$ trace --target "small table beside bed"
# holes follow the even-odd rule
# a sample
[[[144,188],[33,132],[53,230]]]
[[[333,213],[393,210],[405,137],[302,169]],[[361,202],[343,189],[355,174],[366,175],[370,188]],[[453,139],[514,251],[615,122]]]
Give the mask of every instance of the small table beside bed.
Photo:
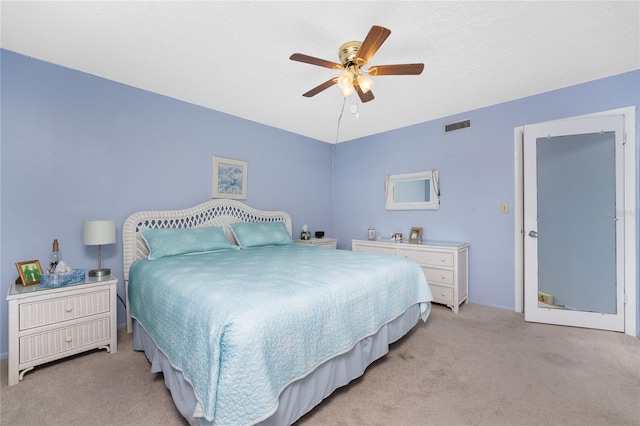
[[[238,201],[216,199],[185,210],[137,212],[131,215],[123,225],[124,272],[127,301],[127,328],[133,333],[134,349],[143,351],[151,363],[151,372],[162,372],[178,411],[193,425],[291,425],[337,389],[363,374],[367,366],[387,353],[389,345],[403,336],[430,313],[432,296],[424,274],[418,264],[402,258],[341,250],[326,250],[310,245],[295,244],[291,236],[291,218],[286,212],[256,210]]]

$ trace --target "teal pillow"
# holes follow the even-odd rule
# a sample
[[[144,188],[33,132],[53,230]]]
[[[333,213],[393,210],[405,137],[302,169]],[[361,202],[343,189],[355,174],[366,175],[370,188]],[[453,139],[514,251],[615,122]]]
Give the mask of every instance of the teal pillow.
[[[240,248],[245,248],[261,246],[293,244],[294,243],[283,222],[241,222],[229,224],[233,234]]]
[[[157,259],[163,257],[184,254],[190,254],[208,252],[231,249],[240,249],[235,245],[231,244],[225,235],[223,227],[205,227],[203,228],[163,228],[159,229],[147,228],[140,228],[140,232],[148,247],[150,252],[148,258],[150,260]]]

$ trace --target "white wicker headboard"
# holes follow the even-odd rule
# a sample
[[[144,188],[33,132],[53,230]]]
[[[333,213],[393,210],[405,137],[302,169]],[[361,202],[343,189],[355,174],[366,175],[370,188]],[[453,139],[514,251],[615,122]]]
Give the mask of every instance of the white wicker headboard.
[[[282,221],[291,236],[292,234],[292,226],[290,216],[284,211],[265,211],[254,209],[245,204],[238,201],[225,199],[215,199],[185,210],[161,211],[145,211],[137,212],[128,217],[124,223],[122,231],[125,290],[127,302],[127,324],[129,332],[131,331],[128,294],[129,270],[134,261],[147,257],[149,253],[148,249],[140,233],[138,228],[200,228],[210,226],[220,226],[237,222],[269,222]],[[225,226],[225,232],[230,241],[234,241],[229,228]]]

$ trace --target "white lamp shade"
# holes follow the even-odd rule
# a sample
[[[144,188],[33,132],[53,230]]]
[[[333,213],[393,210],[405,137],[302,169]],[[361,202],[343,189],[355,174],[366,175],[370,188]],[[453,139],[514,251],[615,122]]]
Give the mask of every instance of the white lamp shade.
[[[83,222],[83,245],[97,245],[112,244],[116,242],[116,233],[114,220],[90,220]]]

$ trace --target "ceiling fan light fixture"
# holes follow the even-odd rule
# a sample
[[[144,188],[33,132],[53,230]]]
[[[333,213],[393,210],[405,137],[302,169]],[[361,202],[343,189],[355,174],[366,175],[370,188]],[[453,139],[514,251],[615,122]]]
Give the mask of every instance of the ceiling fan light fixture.
[[[374,82],[370,77],[365,74],[359,74],[357,78],[357,81],[359,86],[363,93],[365,93],[369,92],[374,84]]]
[[[338,83],[337,81],[338,86],[342,89],[346,88],[350,86],[353,87],[354,74],[350,71],[346,71],[338,77]]]
[[[341,74],[338,78],[337,84],[338,84],[344,97],[349,97],[355,92],[354,85],[354,80],[356,77],[354,73],[350,69]]]
[[[352,84],[341,88],[341,92],[344,97],[348,97],[352,96],[355,90],[353,85]]]

